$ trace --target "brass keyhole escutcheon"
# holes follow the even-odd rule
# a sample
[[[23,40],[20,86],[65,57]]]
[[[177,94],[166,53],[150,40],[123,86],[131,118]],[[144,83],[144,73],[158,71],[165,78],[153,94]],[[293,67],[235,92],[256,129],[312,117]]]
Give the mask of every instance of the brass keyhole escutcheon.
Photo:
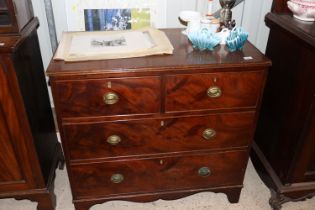
[[[120,136],[116,135],[112,135],[107,138],[107,142],[111,145],[116,145],[120,143],[122,139],[121,138]]]
[[[208,97],[213,98],[218,98],[222,96],[222,91],[220,87],[216,86],[214,86],[210,87],[207,91],[207,93]]]
[[[116,184],[120,183],[124,180],[124,176],[121,174],[113,174],[111,177],[111,182]]]
[[[207,167],[201,167],[198,171],[199,176],[203,177],[207,177],[207,176],[211,175],[211,172],[209,168]]]
[[[103,99],[104,103],[108,105],[112,105],[115,104],[119,101],[119,97],[117,93],[111,92],[107,92],[109,93],[104,94]]]
[[[205,130],[204,130],[203,134],[203,138],[207,140],[209,140],[213,139],[216,135],[216,131],[214,129],[210,128],[209,128]]]

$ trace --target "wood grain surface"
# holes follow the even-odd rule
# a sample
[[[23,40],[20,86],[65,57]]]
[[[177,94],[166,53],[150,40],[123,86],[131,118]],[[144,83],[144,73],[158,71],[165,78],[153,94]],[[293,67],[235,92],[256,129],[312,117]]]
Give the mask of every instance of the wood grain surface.
[[[111,115],[154,113],[160,112],[160,77],[144,77],[142,78],[123,78],[92,80],[65,81],[57,82],[55,86],[56,96],[59,100],[60,111],[63,117],[79,117]],[[119,99],[117,103],[109,105],[104,102],[104,95],[111,92],[118,94]]]
[[[247,112],[243,113],[239,113],[217,114],[201,116],[195,116],[175,118],[141,119],[137,120],[133,120],[86,124],[76,124],[64,126],[64,132],[70,152],[70,159],[74,161],[97,158],[119,158],[129,156],[137,156],[171,152],[175,153],[189,151],[208,150],[215,149],[219,150],[236,147],[246,147],[252,138],[252,132],[255,116],[255,112]],[[203,137],[203,132],[209,128],[216,130],[216,135],[213,139],[207,140]],[[112,135],[118,135],[121,139],[120,143],[116,145],[110,145],[106,139]]]
[[[122,161],[98,163],[93,164],[72,166],[71,170],[73,174],[75,192],[78,198],[92,198],[103,197],[120,194],[127,194],[155,192],[171,190],[188,189],[195,189],[242,184],[242,181],[246,166],[247,152],[243,151],[236,152],[227,152],[221,153],[192,155],[188,156],[170,156],[157,158],[139,159],[127,161]],[[114,174],[120,174],[124,176],[124,180],[120,183],[111,183],[111,177]],[[210,175],[203,177],[198,174],[199,169],[203,167],[207,167],[212,171]]]
[[[167,76],[166,81],[166,111],[170,112],[188,110],[221,109],[245,107],[254,107],[257,105],[259,96],[264,80],[264,72],[260,71],[254,72],[227,72],[223,73],[201,74],[175,75]],[[212,98],[207,95],[207,90],[212,87],[217,87],[221,89],[222,95],[217,98]]]

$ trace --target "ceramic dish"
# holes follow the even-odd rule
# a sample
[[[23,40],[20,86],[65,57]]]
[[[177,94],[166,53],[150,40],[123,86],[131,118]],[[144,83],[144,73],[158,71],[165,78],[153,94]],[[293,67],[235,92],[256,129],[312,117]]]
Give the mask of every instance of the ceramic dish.
[[[291,2],[302,5],[307,6],[315,7],[315,1],[309,0],[308,1],[304,0],[290,0]]]
[[[212,51],[216,45],[217,46],[220,43],[221,39],[209,30],[205,28],[204,29],[190,33],[189,32],[188,37],[192,44],[194,49],[205,50],[207,50]]]
[[[230,52],[233,52],[237,50],[242,50],[243,47],[248,38],[248,33],[245,31],[240,27],[234,27],[231,31],[230,35],[226,38],[226,44]]]
[[[300,20],[305,21],[315,21],[315,1],[309,1],[295,0],[291,0],[287,2],[288,7],[293,13],[294,17]]]

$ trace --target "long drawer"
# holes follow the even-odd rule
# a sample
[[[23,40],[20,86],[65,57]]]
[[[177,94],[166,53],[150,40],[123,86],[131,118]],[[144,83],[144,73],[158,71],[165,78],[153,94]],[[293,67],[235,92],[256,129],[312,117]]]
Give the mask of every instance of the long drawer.
[[[157,192],[170,190],[191,189],[201,189],[221,186],[238,185],[242,184],[245,169],[247,161],[247,151],[234,151],[230,152],[184,156],[170,156],[166,157],[141,159],[125,161],[120,161],[97,163],[86,165],[75,165],[71,166],[72,180],[72,186],[74,189],[76,199],[94,197],[103,197],[124,194]]]
[[[90,117],[112,115],[118,115],[152,113],[156,113],[160,112],[160,77],[143,77],[139,78],[127,78],[105,79],[78,80],[64,81],[59,81],[54,84],[54,96],[58,105],[59,112],[62,117]]]
[[[245,112],[243,113],[235,113],[217,114],[202,116],[171,118],[145,119],[134,120],[84,124],[76,124],[64,125],[64,134],[67,140],[71,160],[89,159],[150,154],[172,152],[179,152],[195,150],[224,149],[234,147],[238,147],[247,146],[252,138],[252,131],[254,124],[255,116],[255,112]]]
[[[166,106],[165,110],[168,112],[194,110],[228,109],[231,108],[256,107],[262,88],[265,75],[263,71],[254,71],[252,72],[237,72],[215,73],[198,74],[174,75],[167,76],[166,83]]]

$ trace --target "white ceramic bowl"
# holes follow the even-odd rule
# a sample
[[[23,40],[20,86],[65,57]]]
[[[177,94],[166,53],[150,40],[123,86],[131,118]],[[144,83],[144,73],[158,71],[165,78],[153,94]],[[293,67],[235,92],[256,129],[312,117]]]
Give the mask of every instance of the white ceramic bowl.
[[[305,21],[315,21],[315,1],[306,0],[308,1],[302,0],[291,0],[287,2],[288,7],[293,13],[294,17],[300,20]]]
[[[315,0],[290,0],[291,2],[302,5],[307,6],[309,6],[314,7],[315,5]]]
[[[187,23],[187,29],[181,32],[184,34],[187,35],[191,32],[200,30],[201,20],[201,14],[199,12],[193,11],[187,11],[189,10],[180,12],[179,17],[181,20]]]
[[[201,14],[199,12],[193,11],[181,11],[179,15],[180,19],[185,22],[188,22],[197,20],[201,20]]]

